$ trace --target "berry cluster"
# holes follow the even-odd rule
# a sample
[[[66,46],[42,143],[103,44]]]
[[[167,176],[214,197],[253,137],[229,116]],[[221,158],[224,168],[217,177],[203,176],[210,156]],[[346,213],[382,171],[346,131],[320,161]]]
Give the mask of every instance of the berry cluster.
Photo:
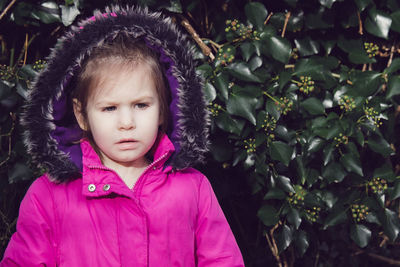
[[[315,206],[310,209],[305,209],[305,215],[307,220],[311,222],[316,222],[319,217],[319,212],[320,214],[321,208],[319,207],[315,207]]]
[[[5,80],[10,80],[13,76],[14,74],[12,68],[8,66],[4,65],[0,65],[0,79]]]
[[[227,20],[226,22],[226,26],[225,31],[228,35],[228,33],[232,33],[234,36],[238,36],[239,38],[243,40],[249,38],[256,37],[258,36],[258,32],[257,31],[253,31],[251,26],[247,26],[242,23],[241,23],[236,19],[232,20]]]
[[[351,206],[352,217],[358,222],[365,220],[367,215],[368,215],[369,210],[368,206],[361,204],[362,205],[354,204]]]
[[[367,183],[370,189],[375,193],[380,193],[384,192],[387,188],[388,187],[387,182],[385,179],[381,179],[380,177],[376,177],[371,180],[373,181],[370,181]]]
[[[279,100],[281,101],[276,101],[275,104],[278,108],[278,109],[282,114],[287,115],[288,112],[291,111],[293,105],[293,101],[288,99],[287,97],[281,97]]]
[[[355,108],[356,108],[355,100],[353,98],[346,95],[344,95],[340,98],[339,102],[340,108],[346,112],[350,112],[351,111]]]
[[[277,120],[273,117],[267,114],[261,126],[265,131],[266,134],[268,138],[268,142],[272,141],[275,137],[274,133],[273,133],[276,127]]]
[[[293,205],[300,206],[304,205],[304,202],[305,196],[307,193],[307,192],[303,187],[299,185],[294,185],[295,193],[290,192],[289,195],[289,197],[287,199],[289,203]]]
[[[252,154],[252,153],[256,152],[256,147],[255,140],[254,138],[250,138],[246,140],[244,140],[244,145],[245,143],[244,147],[246,150],[248,154]]]
[[[213,117],[214,115],[214,117],[218,116],[219,112],[222,110],[222,106],[218,104],[214,103],[215,104],[210,104],[209,109]]]
[[[295,60],[297,60],[299,57],[298,53],[298,49],[297,48],[293,48],[291,53],[290,56],[292,58]]]
[[[364,47],[369,57],[369,58],[373,58],[374,57],[378,54],[379,48],[379,46],[378,45],[371,42],[372,43],[364,42]]]
[[[335,146],[338,147],[339,147],[340,144],[344,144],[344,145],[348,144],[349,139],[347,138],[349,137],[343,134],[341,132],[338,137],[334,137],[334,141],[336,141],[337,142]]]
[[[307,94],[308,94],[314,91],[315,87],[314,86],[314,82],[310,76],[300,76],[300,78],[301,82],[298,83],[300,92]]]
[[[33,68],[33,69],[39,72],[40,71],[46,66],[47,62],[43,60],[38,60],[34,63]]]
[[[218,52],[217,56],[217,60],[223,65],[225,66],[234,61],[235,57],[235,50],[233,47],[229,46],[227,47],[221,47]]]
[[[373,122],[375,126],[379,128],[383,123],[382,123],[380,118],[379,116],[379,112],[377,111],[372,107],[365,107],[364,110],[365,114],[367,118],[368,119]]]

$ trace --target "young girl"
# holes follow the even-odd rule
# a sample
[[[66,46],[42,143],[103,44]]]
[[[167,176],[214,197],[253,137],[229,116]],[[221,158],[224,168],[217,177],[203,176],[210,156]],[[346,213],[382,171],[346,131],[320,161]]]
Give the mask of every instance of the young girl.
[[[33,183],[21,204],[16,233],[12,237],[0,266],[185,266],[244,266],[240,252],[207,178],[190,166],[202,161],[206,152],[208,119],[202,94],[201,79],[196,75],[190,44],[171,22],[159,14],[140,9],[121,9],[116,7],[82,22],[63,37],[49,58],[47,67],[40,75],[30,95],[23,119],[26,130],[26,144],[33,160],[48,171]]]

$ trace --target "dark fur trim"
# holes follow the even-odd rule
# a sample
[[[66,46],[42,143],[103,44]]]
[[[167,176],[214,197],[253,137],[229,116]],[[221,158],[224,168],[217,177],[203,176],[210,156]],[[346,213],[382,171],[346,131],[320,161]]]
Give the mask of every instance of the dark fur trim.
[[[202,80],[196,73],[193,58],[193,48],[191,44],[170,20],[159,13],[155,13],[139,8],[121,8],[116,6],[111,8],[106,8],[105,13],[95,12],[95,21],[88,19],[71,28],[60,40],[47,59],[48,63],[35,82],[33,88],[30,92],[21,121],[26,130],[25,135],[25,143],[34,162],[47,169],[50,177],[59,183],[79,176],[80,169],[70,160],[69,155],[58,148],[58,144],[51,134],[56,128],[53,111],[53,102],[63,97],[66,91],[70,90],[70,78],[78,73],[83,61],[91,52],[94,47],[122,31],[127,33],[134,38],[146,35],[146,40],[162,48],[167,56],[173,60],[175,65],[171,71],[179,83],[178,92],[179,97],[178,106],[178,132],[180,151],[172,156],[170,163],[174,168],[181,169],[203,162],[208,145],[208,131],[209,119],[202,91]]]

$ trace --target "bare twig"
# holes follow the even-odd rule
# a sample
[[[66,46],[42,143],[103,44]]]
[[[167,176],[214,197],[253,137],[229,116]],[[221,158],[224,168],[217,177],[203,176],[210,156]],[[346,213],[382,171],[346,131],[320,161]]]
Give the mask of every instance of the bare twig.
[[[28,46],[28,33],[26,33],[26,35],[24,47],[25,53],[24,51],[24,56],[23,67],[26,63],[27,56]]]
[[[367,67],[367,65],[368,64],[364,63],[362,68],[362,72],[366,71]]]
[[[267,17],[265,21],[264,20],[264,25],[266,25],[272,16],[273,14],[273,12],[271,12]]]
[[[361,18],[360,14],[361,13],[357,11],[359,26],[359,34],[362,35],[363,35],[363,27]]]
[[[10,8],[15,4],[16,0],[12,0],[8,5],[3,11],[0,16],[0,20],[4,17]]]
[[[286,13],[285,18],[284,26],[282,31],[281,35],[282,39],[285,35],[286,30],[289,19],[291,15],[291,12],[290,11]]]
[[[365,254],[370,257],[377,260],[385,263],[388,264],[395,266],[400,266],[400,262],[399,260],[395,260],[391,258],[390,258],[380,255],[370,252],[362,251],[361,249],[357,249],[357,250],[363,252],[361,253]]]
[[[211,50],[201,39],[197,33],[186,18],[182,16],[180,16],[182,25],[190,34],[194,40],[200,47],[204,55],[210,57],[211,61],[212,60],[216,59]]]
[[[390,52],[390,56],[388,61],[387,66],[388,67],[391,65],[393,58],[395,50],[395,45],[392,45]]]
[[[266,233],[266,238],[271,251],[276,260],[278,264],[278,267],[283,267],[279,253],[274,236],[274,231],[279,227],[280,223],[279,221],[269,232],[270,233]],[[286,264],[287,266],[287,263]]]
[[[9,161],[11,157],[12,147],[12,134],[15,128],[15,122],[16,118],[14,114],[11,112],[10,111],[10,115],[13,121],[12,126],[9,132],[5,134],[1,135],[0,136],[1,137],[8,137],[8,154],[6,159],[1,162],[0,163],[0,167]]]

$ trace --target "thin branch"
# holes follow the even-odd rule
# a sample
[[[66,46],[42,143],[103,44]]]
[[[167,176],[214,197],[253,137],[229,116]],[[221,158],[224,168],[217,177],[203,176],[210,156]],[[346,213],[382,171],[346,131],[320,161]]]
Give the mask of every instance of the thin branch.
[[[395,50],[395,45],[393,44],[390,51],[390,55],[387,65],[388,68],[391,64],[393,59],[393,58]]]
[[[24,56],[23,67],[26,63],[27,58],[28,46],[28,33],[26,33],[25,43],[24,45],[25,47],[24,46],[25,53],[24,51]]]
[[[182,16],[180,16],[181,20],[182,20],[181,23],[184,28],[188,31],[194,40],[200,47],[204,55],[210,57],[211,61],[212,60],[216,59],[211,50],[201,39],[197,33],[186,18]]]
[[[286,13],[284,25],[281,36],[283,38],[285,35],[286,30],[289,19],[291,15],[291,12],[290,11]]]
[[[7,134],[0,135],[0,137],[8,137],[8,154],[6,159],[1,162],[0,163],[0,167],[6,163],[11,159],[12,145],[12,134],[15,128],[15,119],[16,121],[15,115],[11,112],[10,111],[10,115],[13,121],[12,126],[10,130]]]
[[[271,12],[267,17],[265,21],[264,20],[264,25],[266,25],[272,16],[273,14],[273,12]]]
[[[12,0],[8,5],[3,11],[0,16],[0,20],[4,17],[10,8],[15,4],[16,0]]]
[[[361,18],[360,13],[361,12],[357,11],[359,26],[359,34],[362,35],[363,35],[363,27]]]

